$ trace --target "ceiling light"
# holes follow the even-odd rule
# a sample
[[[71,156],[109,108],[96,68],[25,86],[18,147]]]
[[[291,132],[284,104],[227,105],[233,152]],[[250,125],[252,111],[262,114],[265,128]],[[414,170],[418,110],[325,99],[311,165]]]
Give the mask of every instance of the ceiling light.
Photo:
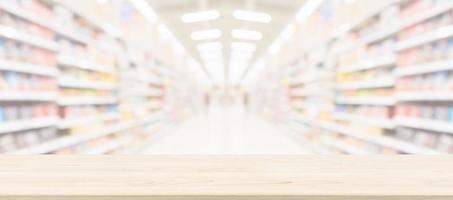
[[[147,20],[151,23],[153,23],[157,20],[157,16],[153,9],[150,7],[146,0],[131,0],[131,2],[134,6],[145,18]]]
[[[194,40],[207,40],[220,38],[222,35],[222,34],[221,30],[217,29],[210,29],[208,30],[203,30],[192,32],[191,37]]]
[[[254,22],[263,23],[269,23],[273,20],[272,19],[271,15],[264,13],[251,11],[241,10],[236,10],[233,15],[235,19],[241,20]]]
[[[220,50],[224,47],[223,46],[220,42],[210,42],[208,43],[203,43],[198,45],[197,48],[200,52]]]
[[[220,17],[220,12],[216,10],[208,10],[204,11],[196,12],[184,14],[181,18],[182,22],[187,23],[192,23],[206,21],[214,20]]]
[[[232,31],[232,35],[234,38],[248,40],[261,40],[262,38],[263,37],[261,32],[248,30],[235,29]]]
[[[248,52],[252,52],[256,50],[256,45],[252,43],[240,42],[233,42],[231,45],[231,49],[235,51]]]

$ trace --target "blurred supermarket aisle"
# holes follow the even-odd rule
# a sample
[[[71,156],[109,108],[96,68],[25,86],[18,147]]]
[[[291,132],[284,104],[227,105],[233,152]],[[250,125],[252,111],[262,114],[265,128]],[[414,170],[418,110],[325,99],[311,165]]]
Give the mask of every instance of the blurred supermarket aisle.
[[[151,144],[148,149],[144,151],[144,154],[306,154],[309,152],[303,146],[289,136],[275,125],[264,120],[263,119],[248,113],[241,106],[226,106],[214,105],[205,113],[192,118],[184,123],[167,132],[165,136]]]

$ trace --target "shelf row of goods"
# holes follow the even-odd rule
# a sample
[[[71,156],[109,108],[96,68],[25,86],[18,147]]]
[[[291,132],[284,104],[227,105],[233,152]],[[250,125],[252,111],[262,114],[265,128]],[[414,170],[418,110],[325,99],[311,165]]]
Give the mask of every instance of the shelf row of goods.
[[[118,38],[109,35],[105,30],[82,13],[74,11],[57,1],[29,0],[31,1],[12,0],[0,2],[0,153],[21,154],[75,153],[94,154],[119,153],[131,144],[145,141],[149,136],[148,126],[153,126],[166,117],[162,113],[162,107],[165,102],[165,84],[162,78],[151,78],[145,74],[147,81],[138,83],[132,87],[121,87],[122,81],[118,74],[131,67],[131,62],[120,63],[119,59],[125,57],[124,43]],[[141,107],[141,115],[133,116],[123,108],[135,103]],[[132,94],[120,95],[130,92],[132,88],[142,88],[137,92],[144,97],[139,100],[123,100],[127,98],[134,98]],[[141,63],[139,67],[151,70],[152,66]],[[145,105],[148,109],[142,109]]]
[[[453,153],[453,67],[451,63],[453,50],[453,2],[446,0],[397,0],[390,1],[352,24],[340,35],[335,35],[319,48],[312,48],[305,52],[301,52],[294,67],[294,73],[281,75],[280,80],[289,80],[280,86],[288,100],[288,118],[291,123],[305,128],[298,131],[308,143],[317,144],[317,152],[356,154],[393,154],[397,153],[408,154],[444,154]]]

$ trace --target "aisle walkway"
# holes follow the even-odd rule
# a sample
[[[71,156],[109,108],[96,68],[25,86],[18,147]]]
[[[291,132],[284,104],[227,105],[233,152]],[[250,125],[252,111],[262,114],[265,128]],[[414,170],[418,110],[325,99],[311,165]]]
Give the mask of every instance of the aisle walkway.
[[[162,137],[152,144],[145,150],[144,154],[307,154],[307,151],[298,143],[281,131],[271,123],[257,117],[249,114],[242,109],[237,107],[216,107],[206,113],[190,119],[184,123],[173,128]]]

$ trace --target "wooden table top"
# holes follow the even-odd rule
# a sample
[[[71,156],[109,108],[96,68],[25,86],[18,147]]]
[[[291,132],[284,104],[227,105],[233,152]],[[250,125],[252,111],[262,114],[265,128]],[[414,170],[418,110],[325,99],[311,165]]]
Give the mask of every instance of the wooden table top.
[[[453,199],[453,156],[253,156],[0,156],[0,199],[132,199],[172,199],[229,199],[233,200],[242,199],[320,199],[435,199]]]

